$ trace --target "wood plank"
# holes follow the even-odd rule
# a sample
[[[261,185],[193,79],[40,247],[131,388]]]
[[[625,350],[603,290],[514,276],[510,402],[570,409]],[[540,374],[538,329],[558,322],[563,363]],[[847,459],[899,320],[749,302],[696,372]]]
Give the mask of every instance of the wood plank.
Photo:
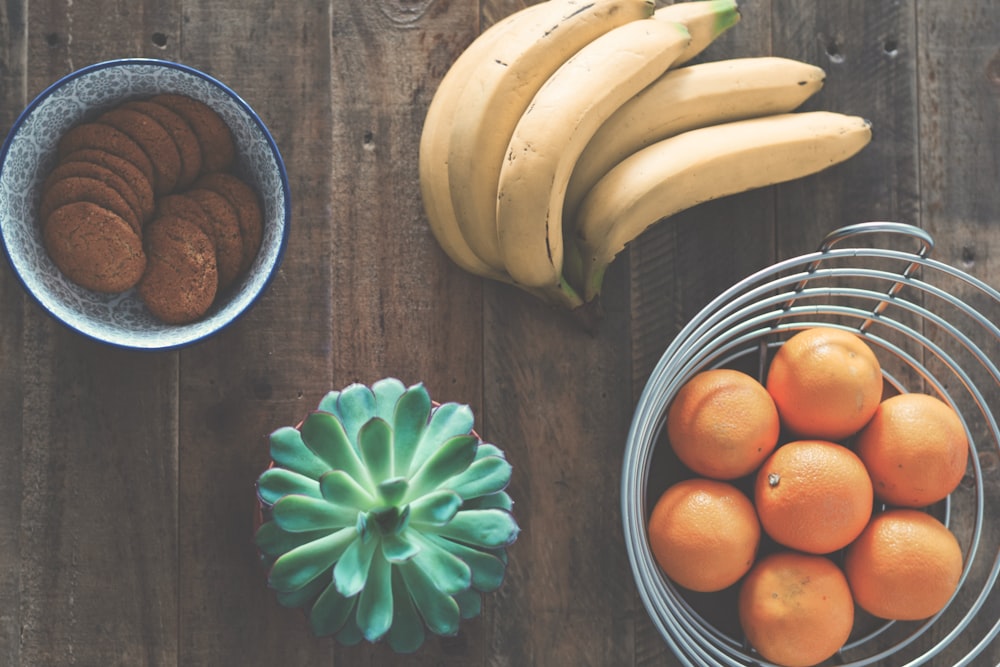
[[[622,260],[630,265],[631,287],[631,376],[632,407],[636,404],[651,372],[670,343],[683,326],[717,295],[742,278],[774,261],[774,226],[775,192],[772,187],[709,202],[679,213],[653,226],[634,242]],[[702,53],[694,62],[771,55],[772,20],[769,1],[750,4],[740,3],[741,19]],[[636,665],[682,665],[649,617],[636,592],[633,604],[636,617]]]
[[[331,337],[325,323],[331,309],[329,262],[332,243],[327,218],[330,192],[329,79],[330,19],[328,6],[312,4],[219,6],[216,2],[193,2],[185,4],[183,28],[179,35],[181,60],[225,82],[256,110],[270,130],[286,164],[293,197],[290,235],[282,266],[265,293],[249,312],[218,336],[181,351],[179,392],[180,474],[178,561],[180,595],[179,664],[331,664],[330,642],[313,638],[301,613],[281,607],[268,587],[253,544],[254,483],[268,463],[268,434],[281,426],[293,425],[315,406],[330,385]]]
[[[917,134],[916,99],[915,20],[913,6],[904,4],[867,3],[851,0],[820,4],[790,0],[774,0],[773,9],[775,55],[798,58],[823,67],[828,74],[823,90],[803,106],[804,110],[821,109],[862,116],[873,123],[873,140],[858,155],[817,175],[778,186],[778,258],[792,257],[815,250],[825,234],[840,226],[871,220],[896,220],[918,225],[919,200],[917,155],[914,147]]]
[[[20,653],[20,534],[22,491],[21,460],[24,444],[22,420],[25,371],[22,358],[23,320],[27,298],[5,257],[0,272],[0,311],[3,323],[0,327],[0,422],[6,435],[0,443],[0,457],[5,463],[0,469],[0,501],[8,510],[0,519],[0,534],[6,537],[0,541],[0,561],[6,565],[0,569],[0,652],[0,663],[18,666]],[[4,137],[22,108],[27,104],[27,68],[26,55],[27,33],[27,10],[26,1],[0,4],[0,31],[5,37],[0,43],[0,101],[0,130]]]
[[[176,660],[176,428],[175,357],[131,353],[98,345],[61,327],[32,303],[25,311],[21,359],[32,375],[24,381],[19,549],[20,577],[20,664],[164,664]],[[29,98],[72,69],[104,59],[143,51],[150,24],[164,14],[121,14],[112,6],[91,6],[82,13],[34,4],[26,15],[28,34],[41,37],[27,41],[27,89]]]
[[[547,307],[514,288],[489,282],[484,289],[484,366],[485,436],[506,450],[515,470],[510,489],[522,534],[510,551],[508,576],[491,609],[486,665],[559,664],[599,665],[631,663],[634,650],[630,579],[624,548],[618,498],[621,459],[628,422],[628,298],[623,265],[610,269],[606,283],[606,318],[596,335],[585,334],[570,317]],[[483,1],[484,28],[530,3]]]
[[[497,285],[487,289],[485,364],[486,437],[506,450],[515,470],[510,490],[523,533],[512,548],[508,578],[498,595],[493,621],[492,652],[486,664],[578,664],[582,665],[631,664],[634,649],[631,581],[624,549],[618,497],[623,448],[631,405],[628,382],[627,291],[621,265],[609,272],[606,284],[606,316],[597,335],[586,334],[566,314],[554,311],[515,289]]]
[[[990,237],[995,235],[1000,196],[995,185],[1000,174],[994,142],[983,138],[1000,136],[1000,49],[996,37],[1000,30],[1000,8],[994,3],[975,6],[925,0],[917,3],[917,41],[919,45],[919,126],[921,223],[936,239],[933,257],[992,285],[1000,288],[1000,255]],[[1000,545],[1000,528],[987,519],[969,576],[952,610],[932,635],[937,640],[966,613],[982,602],[982,607],[969,626],[941,656],[954,663],[979,642],[1000,615],[1000,597],[994,593],[979,601]],[[954,381],[948,387],[964,414],[977,417],[969,424],[982,472],[987,507],[995,507],[1000,498],[997,443],[984,422],[977,402]],[[927,332],[953,355],[983,392],[983,407],[995,415],[1000,413],[1000,384],[937,328]],[[965,284],[925,273],[925,278],[946,289],[951,296],[977,309],[993,323],[1000,321],[1000,304]],[[975,513],[973,477],[969,475],[959,491],[952,527],[964,543],[966,555]],[[1000,359],[1000,341],[978,326],[973,326],[943,306],[936,306],[963,327],[991,360]],[[995,641],[973,664],[997,664],[1000,660],[1000,648]],[[947,374],[940,363],[931,365],[935,372]]]
[[[332,309],[329,320],[333,341],[333,378],[337,389],[355,381],[369,384],[391,375],[409,385],[422,381],[434,400],[469,404],[482,425],[482,280],[462,271],[447,258],[432,236],[423,210],[417,175],[419,139],[426,111],[441,78],[478,31],[476,2],[431,3],[377,2],[357,5],[342,2],[334,6],[331,83],[332,93],[331,126],[333,131],[332,208],[329,223],[335,243],[331,259]],[[384,643],[336,648],[336,665],[478,665],[483,651],[484,634],[482,617],[461,623],[457,637],[443,638],[430,635],[418,653],[399,657]]]

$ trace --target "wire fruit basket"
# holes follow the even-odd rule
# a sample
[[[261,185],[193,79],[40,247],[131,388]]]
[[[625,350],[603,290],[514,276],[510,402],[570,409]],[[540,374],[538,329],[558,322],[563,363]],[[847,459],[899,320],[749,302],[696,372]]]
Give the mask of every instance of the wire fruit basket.
[[[965,561],[958,589],[945,609],[924,622],[892,622],[860,615],[848,643],[827,664],[847,667],[1000,664],[1000,594],[992,592],[1000,571],[1000,524],[985,515],[1000,505],[1000,432],[995,415],[1000,414],[1000,371],[993,359],[1000,359],[1000,330],[992,320],[1000,318],[1000,292],[975,277],[929,257],[934,240],[922,229],[898,222],[865,222],[831,231],[816,252],[777,263],[739,282],[713,300],[680,331],[656,365],[640,397],[628,435],[623,467],[621,497],[625,539],[632,570],[644,607],[671,650],[684,665],[742,667],[771,665],[748,647],[736,620],[734,591],[696,595],[675,585],[659,569],[647,544],[646,525],[651,508],[662,491],[685,474],[667,442],[664,428],[667,409],[678,389],[698,371],[720,367],[738,368],[763,380],[770,357],[792,334],[813,326],[831,326],[859,333],[878,356],[889,392],[919,391],[937,396],[958,410],[970,442],[969,469],[961,485],[947,498],[929,509],[958,537]],[[889,249],[906,244],[916,249]]]

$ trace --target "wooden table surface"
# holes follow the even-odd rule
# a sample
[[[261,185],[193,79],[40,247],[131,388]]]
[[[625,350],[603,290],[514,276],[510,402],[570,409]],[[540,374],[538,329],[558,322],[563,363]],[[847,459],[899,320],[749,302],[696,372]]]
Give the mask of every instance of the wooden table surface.
[[[267,2],[256,0],[163,0],[50,2],[9,0],[0,4],[0,128],[5,134],[29,100],[60,76],[96,61],[129,56],[161,57],[198,68],[228,83],[262,115],[286,160],[293,197],[292,229],[283,265],[266,293],[248,314],[220,335],[180,351],[141,353],[109,348],[83,338],[50,319],[25,293],[6,263],[0,273],[0,664],[24,667],[134,665],[679,665],[647,616],[631,578],[618,501],[624,442],[636,401],[653,366],[679,328],[718,292],[753,271],[814,249],[825,233],[841,225],[869,220],[900,220],[926,228],[938,243],[933,256],[1000,287],[1000,5],[993,0],[742,0],[742,21],[705,52],[703,59],[772,54],[802,59],[827,69],[826,87],[806,106],[863,115],[873,121],[874,140],[858,157],[817,176],[703,205],[657,226],[615,262],[605,286],[605,318],[593,336],[519,291],[468,275],[452,265],[429,234],[417,184],[417,150],[423,117],[438,83],[455,58],[483,28],[523,6],[523,0],[347,0]],[[417,654],[397,658],[384,644],[343,647],[311,636],[299,614],[277,606],[251,545],[255,479],[267,463],[266,434],[300,419],[328,390],[389,376],[426,385],[436,400],[469,403],[485,439],[502,447],[515,467],[510,492],[521,528],[504,584],[455,638],[431,638]],[[929,664],[952,665],[998,620],[1000,605],[993,597],[964,636]],[[973,665],[1000,663],[1000,642],[993,641]],[[991,492],[1000,488],[994,454],[984,479]]]

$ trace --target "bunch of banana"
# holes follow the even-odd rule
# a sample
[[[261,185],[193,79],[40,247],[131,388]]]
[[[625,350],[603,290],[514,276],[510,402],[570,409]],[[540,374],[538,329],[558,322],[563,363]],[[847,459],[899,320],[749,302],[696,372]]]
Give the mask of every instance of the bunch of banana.
[[[553,305],[582,313],[596,306],[607,267],[624,247],[657,221],[708,200],[813,174],[854,155],[870,141],[870,125],[860,118],[829,112],[793,112],[823,86],[824,73],[820,68],[790,59],[765,57],[731,59],[686,65],[741,18],[734,0],[687,0],[656,9],[653,0],[542,0],[493,25],[469,45],[444,77],[428,109],[420,144],[419,173],[424,205],[433,234],[450,258],[466,271],[519,287]]]

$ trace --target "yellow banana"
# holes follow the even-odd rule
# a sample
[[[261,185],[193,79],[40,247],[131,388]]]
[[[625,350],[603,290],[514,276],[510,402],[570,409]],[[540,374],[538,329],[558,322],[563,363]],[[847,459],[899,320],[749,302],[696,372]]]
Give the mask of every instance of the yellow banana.
[[[537,90],[571,56],[599,36],[620,25],[652,16],[654,0],[545,0],[530,21],[508,26],[497,38],[479,65],[469,73],[467,82],[455,103],[455,115],[448,141],[448,175],[456,219],[470,248],[486,264],[495,267],[504,265],[497,239],[495,203],[500,169],[505,151],[515,126]]]
[[[692,130],[655,143],[625,159],[600,179],[584,199],[578,212],[576,242],[584,277],[583,289],[586,301],[598,297],[606,269],[620,251],[651,225],[662,219],[706,201],[814,174],[851,157],[867,145],[871,137],[870,123],[863,118],[824,111],[781,114],[738,121]]]
[[[594,40],[566,62],[540,89],[516,126],[500,172],[496,201],[497,232],[504,263],[508,272],[517,283],[545,290],[564,290],[562,212],[565,189],[577,158],[598,128],[618,107],[663,73],[688,44],[690,36],[682,24],[657,21],[636,21],[619,27]]]
[[[709,46],[717,37],[740,21],[741,17],[736,0],[689,0],[663,6],[655,11],[653,18],[670,22],[677,22],[685,25],[691,35],[691,42],[673,65],[675,67],[686,63],[697,56]]]
[[[494,24],[476,38],[458,57],[443,77],[427,110],[420,138],[418,166],[422,200],[430,228],[438,243],[455,264],[468,272],[499,281],[510,282],[506,272],[500,265],[489,265],[474,253],[463,236],[452,205],[450,184],[448,177],[448,140],[457,111],[456,102],[475,68],[479,67],[493,46],[496,37],[510,26],[528,22],[536,15],[543,14],[543,5],[537,4],[525,8]]]
[[[563,217],[571,228],[579,204],[596,182],[615,165],[633,153],[655,142],[692,129],[740,119],[791,112],[822,88],[825,74],[821,68],[792,59],[773,57],[750,57],[708,62],[670,70],[619,108],[601,127],[590,141],[578,160],[567,188]]]

